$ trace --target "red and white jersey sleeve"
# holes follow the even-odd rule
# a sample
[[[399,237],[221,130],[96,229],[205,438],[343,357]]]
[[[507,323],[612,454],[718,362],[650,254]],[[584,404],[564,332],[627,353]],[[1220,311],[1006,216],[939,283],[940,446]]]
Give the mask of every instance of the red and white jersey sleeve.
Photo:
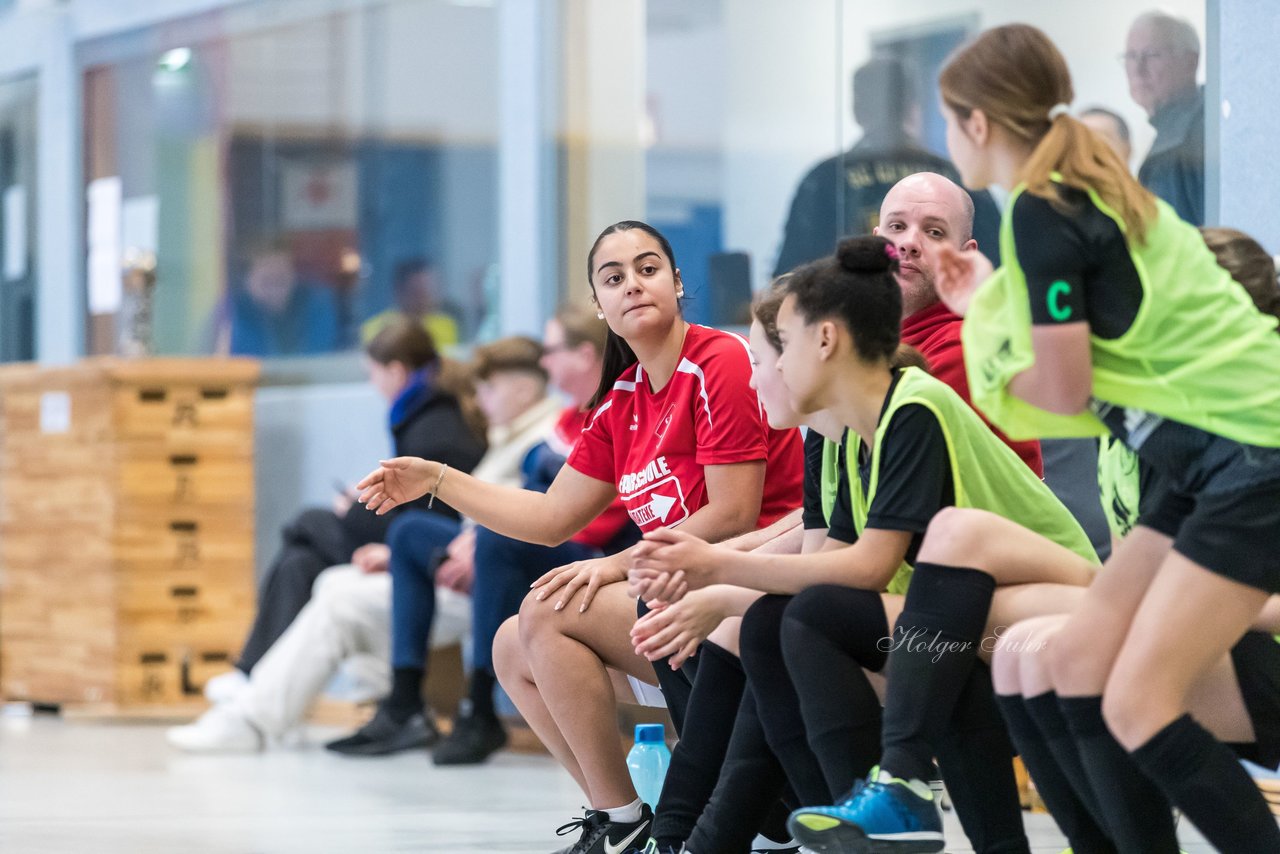
[[[798,431],[771,431],[756,394],[749,386],[751,366],[745,343],[739,336],[699,326],[690,326],[674,376],[659,392],[653,392],[639,364],[625,371],[590,417],[567,463],[583,474],[613,483],[632,520],[643,530],[678,525],[707,503],[704,466],[764,460],[767,464],[761,519],[764,524],[800,504],[803,461]]]

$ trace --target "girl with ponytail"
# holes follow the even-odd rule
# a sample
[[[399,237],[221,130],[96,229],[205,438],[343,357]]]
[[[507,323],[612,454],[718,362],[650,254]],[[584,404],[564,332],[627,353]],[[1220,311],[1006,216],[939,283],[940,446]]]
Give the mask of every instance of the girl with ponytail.
[[[581,434],[546,493],[490,485],[431,461],[407,458],[386,461],[361,483],[361,500],[378,513],[428,493],[496,533],[524,541],[556,546],[578,532],[618,497],[640,531],[675,525],[716,541],[767,525],[801,505],[802,450],[798,430],[771,430],[751,383],[747,345],[738,336],[685,322],[679,304],[684,285],[670,245],[658,231],[643,222],[622,221],[603,230],[586,259],[592,300],[609,329],[600,383]],[[554,569],[535,581],[517,616],[505,621],[493,643],[496,676],[541,740],[581,787],[591,808],[559,832],[580,834],[566,850],[573,854],[626,851],[645,840],[653,813],[635,794],[617,738],[617,710],[611,672],[651,685],[656,681],[652,665],[633,651],[628,632],[636,617],[636,604],[625,585],[631,550]]]
[[[1263,605],[1280,587],[1280,389],[1273,375],[1280,353],[1275,317],[1263,315],[1217,262],[1195,229],[1137,184],[1107,146],[1066,113],[1074,92],[1064,58],[1043,32],[1024,24],[990,29],[952,56],[939,76],[950,154],[969,189],[999,185],[1011,192],[1002,223],[1000,270],[975,252],[942,251],[936,276],[940,297],[965,320],[963,341],[973,400],[994,424],[1014,438],[1114,436],[1135,452],[1154,485],[1146,490],[1138,520],[1044,653],[1051,680],[1043,694],[1006,705],[1006,716],[1033,771],[1046,743],[1061,774],[1036,779],[1064,829],[1091,827],[1089,850],[1177,852],[1169,803],[1181,809],[1217,850],[1248,853],[1280,850],[1280,830],[1231,750],[1188,714],[1190,694],[1254,628],[1264,628]],[[1237,674],[1251,716],[1268,690]],[[1004,559],[1032,564],[1044,562],[1043,547],[1030,543],[1019,557],[1011,544]],[[1259,743],[1275,724],[1254,715]]]

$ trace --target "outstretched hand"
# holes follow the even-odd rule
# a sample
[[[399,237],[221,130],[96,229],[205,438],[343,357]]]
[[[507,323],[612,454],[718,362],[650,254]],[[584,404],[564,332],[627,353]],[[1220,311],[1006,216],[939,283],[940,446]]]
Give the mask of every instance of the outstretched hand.
[[[938,247],[935,269],[935,285],[939,297],[954,314],[962,317],[966,315],[973,296],[977,289],[994,271],[991,261],[976,249],[961,250],[945,244]]]
[[[399,457],[380,461],[380,466],[360,481],[355,487],[359,492],[358,500],[371,510],[383,515],[396,507],[420,498],[431,488],[434,482],[432,478],[438,475],[437,465],[416,457]]]

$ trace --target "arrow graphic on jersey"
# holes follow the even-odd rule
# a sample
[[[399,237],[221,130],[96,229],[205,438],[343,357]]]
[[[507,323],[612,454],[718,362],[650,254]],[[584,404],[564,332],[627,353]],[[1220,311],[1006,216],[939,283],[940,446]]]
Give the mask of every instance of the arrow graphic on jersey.
[[[664,520],[672,507],[676,502],[675,498],[659,495],[655,495],[651,501],[649,506],[656,520]]]

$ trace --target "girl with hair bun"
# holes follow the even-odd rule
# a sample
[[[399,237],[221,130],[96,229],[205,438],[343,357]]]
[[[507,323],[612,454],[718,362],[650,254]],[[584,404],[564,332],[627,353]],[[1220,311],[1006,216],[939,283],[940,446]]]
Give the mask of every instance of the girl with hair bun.
[[[1138,184],[1108,146],[1068,114],[1074,92],[1065,59],[1042,31],[1022,24],[989,29],[950,57],[939,78],[951,157],[969,189],[1001,186],[1011,192],[1002,223],[1000,271],[977,253],[942,250],[936,274],[939,294],[952,310],[966,318],[962,337],[973,399],[994,424],[1016,439],[1116,435],[1155,474],[1159,490],[1045,653],[1052,682],[1047,692],[1007,709],[1033,725],[1013,729],[1028,758],[1043,738],[1065,774],[1036,779],[1072,811],[1054,808],[1055,818],[1094,824],[1095,850],[1177,852],[1169,802],[1180,808],[1217,850],[1248,853],[1280,851],[1280,833],[1260,794],[1231,751],[1187,713],[1190,692],[1257,623],[1269,594],[1280,592],[1280,387],[1273,374],[1280,357],[1275,318],[1263,316],[1216,262],[1196,230]],[[847,850],[935,851],[911,842],[892,813],[936,822],[936,812],[914,785],[932,749],[928,726],[885,732],[884,785],[869,787],[826,817],[865,841]],[[954,693],[947,676],[973,658],[971,650],[930,661],[915,649],[900,646],[891,654],[893,671],[913,672],[925,693],[887,700],[886,720],[892,720],[899,701],[935,703]],[[978,613],[987,607],[980,597],[962,602],[972,556],[955,549],[936,576],[936,598]],[[1030,567],[1056,562],[1039,537],[1009,536],[1000,541],[1000,562]],[[949,537],[991,544],[980,522],[957,515]],[[947,638],[947,615],[922,612],[909,625]]]
[[[687,842],[691,851],[740,850],[743,832],[780,792],[763,784],[766,777],[750,754],[762,752],[749,728],[757,725],[801,802],[825,802],[867,774],[879,754],[879,710],[862,669],[882,670],[891,626],[930,569],[922,544],[933,519],[957,506],[997,515],[1046,534],[1072,562],[1043,573],[1034,568],[1001,578],[1006,585],[1040,582],[1082,586],[1090,582],[1097,559],[1080,525],[1024,463],[951,388],[915,367],[896,368],[903,295],[895,277],[896,249],[881,237],[843,240],[837,254],[798,269],[786,281],[775,324],[782,351],[776,366],[796,412],[827,411],[848,429],[841,470],[848,485],[836,494],[826,546],[811,554],[734,554],[679,530],[650,531],[636,553],[632,581],[674,577],[692,589],[727,583],[768,593],[747,610],[741,628],[741,654],[755,715],[739,718],[716,793]],[[936,710],[936,728],[950,735],[953,710],[960,706],[985,723],[961,740],[974,747],[972,754],[948,753],[953,772],[968,768],[963,785],[984,792],[963,810],[967,828],[983,829],[984,850],[1027,851],[1011,768],[1011,749],[995,712],[987,673],[969,668],[959,676],[962,688],[974,672],[973,701]],[[990,575],[972,582],[979,591],[996,586]],[[982,634],[985,612],[964,632]],[[940,825],[925,837],[942,845]]]

